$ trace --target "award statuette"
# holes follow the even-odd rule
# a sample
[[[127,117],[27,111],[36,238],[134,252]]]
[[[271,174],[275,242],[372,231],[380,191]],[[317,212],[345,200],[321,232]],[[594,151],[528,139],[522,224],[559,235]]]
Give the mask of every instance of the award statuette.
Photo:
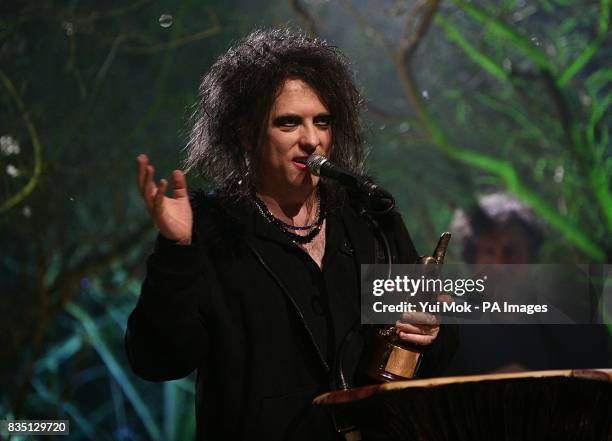
[[[375,331],[374,346],[369,365],[366,372],[369,377],[380,382],[385,382],[411,379],[415,374],[422,358],[423,348],[403,341],[397,334],[395,325],[382,325]],[[432,256],[422,256],[417,263],[428,265],[442,265],[451,236],[450,232],[445,232],[441,236]],[[434,273],[439,273],[439,268],[432,268]]]

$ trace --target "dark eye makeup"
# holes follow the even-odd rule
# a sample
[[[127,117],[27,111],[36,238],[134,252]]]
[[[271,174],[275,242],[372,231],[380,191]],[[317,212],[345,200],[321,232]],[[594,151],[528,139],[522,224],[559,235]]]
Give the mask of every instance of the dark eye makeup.
[[[273,125],[279,127],[292,127],[297,125],[300,123],[301,119],[300,117],[288,115],[284,115],[278,117],[273,120]]]
[[[281,115],[273,119],[272,124],[277,127],[294,127],[298,125],[302,122],[302,117],[295,115]],[[331,116],[328,114],[324,114],[318,115],[313,119],[314,124],[320,127],[326,127],[330,126],[331,122]]]
[[[314,124],[325,127],[329,126],[331,123],[331,116],[329,115],[320,115],[314,118]]]

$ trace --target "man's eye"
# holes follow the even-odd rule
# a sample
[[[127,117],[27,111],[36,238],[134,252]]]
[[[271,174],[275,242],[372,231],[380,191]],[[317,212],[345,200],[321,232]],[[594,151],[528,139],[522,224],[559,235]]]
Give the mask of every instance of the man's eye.
[[[319,117],[314,120],[315,125],[316,125],[319,127],[329,127],[331,123],[330,121],[330,117],[326,116],[324,117]]]
[[[293,127],[298,126],[299,122],[298,118],[292,117],[280,117],[275,120],[275,125],[279,127]]]

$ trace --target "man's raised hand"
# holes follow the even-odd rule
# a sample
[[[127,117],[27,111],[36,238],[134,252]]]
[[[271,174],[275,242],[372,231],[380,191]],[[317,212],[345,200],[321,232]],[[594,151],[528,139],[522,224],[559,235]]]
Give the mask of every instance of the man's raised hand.
[[[169,183],[162,178],[157,186],[154,180],[154,167],[150,165],[147,155],[141,154],[136,158],[137,164],[137,183],[139,192],[152,219],[163,236],[178,243],[186,245],[191,243],[193,216],[188,196],[185,177],[181,170],[175,170],[172,175],[172,185],[173,193],[172,197],[164,196]]]

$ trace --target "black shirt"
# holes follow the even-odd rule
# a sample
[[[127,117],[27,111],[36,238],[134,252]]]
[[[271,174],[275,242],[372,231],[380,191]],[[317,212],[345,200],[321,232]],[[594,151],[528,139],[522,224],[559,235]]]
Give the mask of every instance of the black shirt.
[[[304,250],[300,248],[281,232],[278,226],[268,223],[260,214],[258,221],[266,224],[260,227],[271,229],[270,234],[276,236],[282,236],[282,240],[276,242],[278,256],[293,270],[289,276],[293,280],[291,286],[296,287],[292,293],[309,326],[317,344],[330,366],[332,365],[341,342],[347,333],[360,317],[359,294],[359,269],[343,223],[335,214],[327,216],[325,229],[326,239],[325,250],[321,269],[317,264]]]

